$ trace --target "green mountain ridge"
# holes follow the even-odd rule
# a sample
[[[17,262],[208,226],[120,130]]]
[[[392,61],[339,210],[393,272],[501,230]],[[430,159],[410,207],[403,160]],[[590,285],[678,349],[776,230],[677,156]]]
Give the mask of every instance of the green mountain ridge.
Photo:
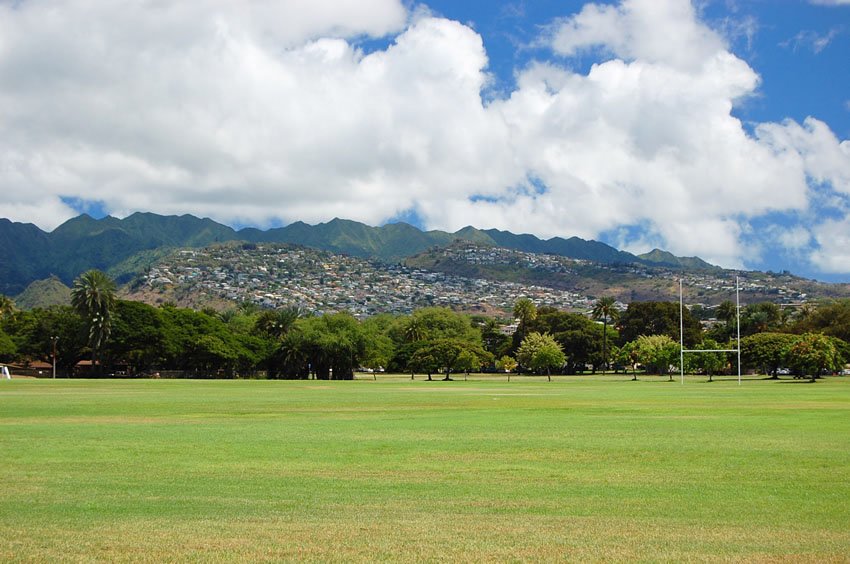
[[[48,277],[43,262],[50,259],[45,255],[50,247],[49,235],[31,223],[14,223],[6,219],[0,219],[0,293],[13,295],[21,291],[32,281]]]
[[[698,257],[678,257],[668,252],[656,248],[649,252],[637,256],[646,263],[653,263],[662,266],[666,266],[674,268],[681,268],[687,270],[695,270],[699,269],[706,270],[722,270],[722,268],[711,264]]]
[[[339,218],[315,225],[297,222],[284,227],[265,230],[245,228],[238,231],[209,219],[190,215],[170,216],[139,212],[122,219],[109,216],[99,219],[83,214],[67,221],[51,232],[45,232],[34,225],[0,219],[0,294],[17,295],[33,282],[55,276],[68,286],[81,273],[94,267],[111,273],[123,282],[140,272],[165,249],[184,247],[199,247],[230,241],[289,243],[360,257],[395,263],[434,247],[442,247],[461,240],[528,252],[551,254],[609,264],[650,263],[658,259],[658,252],[644,259],[597,241],[588,241],[575,237],[544,240],[529,234],[515,234],[494,229],[482,230],[469,226],[453,233],[436,230],[424,231],[402,222],[375,227]],[[661,257],[666,261],[677,259],[682,268],[705,268],[707,264],[699,259],[678,259],[667,253]]]

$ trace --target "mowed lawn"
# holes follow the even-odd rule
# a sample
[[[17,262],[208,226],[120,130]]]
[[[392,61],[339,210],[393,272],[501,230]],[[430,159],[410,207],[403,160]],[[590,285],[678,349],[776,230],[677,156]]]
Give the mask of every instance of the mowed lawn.
[[[259,560],[368,561],[641,560],[847,561],[850,557],[850,378],[831,378],[814,384],[752,380],[708,383],[692,377],[683,385],[650,378],[635,383],[622,376],[558,377],[556,381],[487,379],[436,383],[384,377],[376,381],[103,381],[27,380],[0,381],[0,561]]]

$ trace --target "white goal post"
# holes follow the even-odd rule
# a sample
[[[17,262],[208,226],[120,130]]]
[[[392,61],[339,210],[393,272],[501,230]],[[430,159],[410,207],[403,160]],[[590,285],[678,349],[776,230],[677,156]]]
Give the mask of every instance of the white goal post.
[[[725,353],[737,353],[738,375],[738,385],[741,385],[741,347],[740,324],[740,304],[739,277],[736,276],[736,317],[737,345],[737,349],[714,349],[710,350],[702,349],[684,349],[684,328],[683,313],[684,309],[683,294],[683,279],[679,277],[680,316],[680,367],[681,383],[684,384],[684,353],[714,353],[718,352]]]

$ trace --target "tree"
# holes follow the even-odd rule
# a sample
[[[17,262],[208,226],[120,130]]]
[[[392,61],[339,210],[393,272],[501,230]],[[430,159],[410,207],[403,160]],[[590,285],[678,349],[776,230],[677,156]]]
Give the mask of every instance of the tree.
[[[725,353],[717,352],[701,352],[686,355],[685,359],[687,368],[691,371],[701,371],[709,376],[709,381],[713,381],[713,375],[726,368],[727,362]],[[703,342],[697,345],[693,350],[711,351],[715,351],[721,348],[718,342],[706,337]]]
[[[841,339],[850,343],[850,299],[843,299],[824,302],[799,321],[794,328],[795,332],[818,332]]]
[[[4,332],[2,327],[0,327],[0,361],[4,362],[8,362],[13,359],[17,351],[17,347],[11,337]],[[0,294],[0,322],[10,319],[15,310],[14,300],[4,295]]]
[[[279,341],[267,335],[258,334],[256,329],[258,314],[254,313],[245,313],[231,310],[232,314],[224,315],[219,312],[216,316],[230,335],[230,343],[237,355],[235,370],[238,377],[250,377],[255,376],[260,368],[266,369],[266,376],[268,377],[269,360],[273,353]]]
[[[395,320],[393,316],[387,314],[383,314],[366,319],[360,325],[365,339],[365,349],[361,362],[361,366],[377,371],[387,368],[395,350],[393,341],[388,334]]]
[[[735,303],[729,300],[725,300],[717,306],[715,315],[718,320],[723,322],[723,324],[717,324],[709,330],[710,337],[719,342],[724,342],[736,337],[737,320],[738,318],[737,307]]]
[[[713,316],[709,309],[700,304],[694,304],[689,307],[691,313],[694,317],[702,322],[710,319],[715,316]]]
[[[680,325],[680,303],[666,302],[632,302],[621,316],[619,324],[620,330],[619,336],[621,344],[635,340],[642,335],[665,335],[675,341],[679,341]],[[688,347],[693,347],[702,340],[702,328],[699,320],[693,317],[688,309],[684,308],[682,314],[682,321],[684,328],[684,344]]]
[[[262,311],[256,319],[254,326],[255,332],[279,340],[289,331],[297,320],[302,317],[302,313],[300,309],[296,307],[288,307],[279,309]]]
[[[15,303],[10,297],[0,294],[0,320],[4,319],[11,316],[16,310]]]
[[[507,373],[508,375],[508,381],[510,381],[510,373],[514,371],[517,367],[517,361],[513,358],[504,354],[496,363],[496,368]]]
[[[637,341],[632,341],[619,348],[617,355],[617,361],[622,363],[624,367],[628,366],[632,368],[633,376],[632,381],[638,381],[636,368],[640,358]]]
[[[297,350],[288,349],[287,354],[293,359],[303,358],[307,360],[308,366],[315,374],[318,379],[353,379],[354,369],[358,367],[365,353],[366,347],[365,338],[357,320],[348,313],[337,313],[314,317],[304,318],[297,321],[290,332],[297,335],[291,338],[287,334],[286,347],[297,347]]]
[[[546,371],[547,379],[551,382],[551,369],[562,367],[566,361],[566,357],[560,345],[551,335],[532,332],[522,342],[517,352],[517,360],[524,366],[536,372]]]
[[[798,337],[794,335],[782,333],[765,332],[751,335],[741,338],[741,361],[744,368],[757,368],[774,379],[778,378],[778,370],[786,364],[786,354]]]
[[[836,364],[836,370],[840,370],[844,368],[847,363],[850,362],[850,343],[842,339],[831,336],[828,337],[836,348],[837,357]]]
[[[826,335],[815,333],[806,333],[797,339],[788,350],[788,356],[789,364],[796,369],[801,376],[809,375],[813,383],[826,370],[834,370],[837,366],[839,356],[835,347],[831,340]]]
[[[479,371],[484,361],[484,355],[479,356],[477,353],[472,351],[465,347],[458,356],[455,362],[455,367],[456,371],[461,371],[465,372],[464,380],[470,373]],[[488,352],[486,356],[492,359],[492,356]]]
[[[9,336],[0,328],[0,362],[10,362],[15,356],[17,352],[17,348],[11,337]]]
[[[601,297],[595,304],[592,313],[593,320],[603,320],[603,342],[602,357],[603,369],[607,370],[608,366],[607,343],[607,332],[608,322],[619,320],[619,310],[615,307],[616,301],[613,297]]]
[[[415,351],[411,357],[410,364],[413,369],[427,371],[429,381],[433,372],[440,371],[446,375],[443,380],[450,381],[452,373],[461,371],[474,369],[484,363],[492,360],[492,356],[479,345],[456,338],[440,338],[424,342],[422,346]]]
[[[252,315],[257,313],[260,311],[260,307],[257,303],[250,301],[242,301],[238,306],[239,312],[244,315]]]
[[[608,354],[613,363],[612,369],[616,375],[622,368],[625,374],[625,364],[621,362],[621,355],[620,348],[616,344],[610,343],[609,348]]]
[[[728,326],[733,326],[737,318],[737,307],[733,301],[725,300],[718,305],[716,315],[717,319],[723,321]]]
[[[393,356],[389,362],[389,368],[397,370],[411,370],[411,377],[417,371],[424,370],[422,363],[427,355],[424,351],[414,360],[414,355],[423,347],[436,341],[444,339],[457,340],[477,348],[482,348],[482,340],[480,330],[473,326],[469,317],[446,308],[436,307],[429,307],[417,310],[409,316],[399,318],[387,328],[387,333],[395,344]]]
[[[176,369],[190,371],[200,377],[214,377],[220,375],[228,377],[253,371],[265,352],[262,340],[246,333],[235,331],[233,327],[223,322],[218,315],[209,315],[203,312],[179,308],[169,305],[160,308],[159,314],[162,321],[163,351],[163,363]]]
[[[529,323],[528,331],[551,334],[561,346],[567,358],[566,371],[571,374],[584,370],[587,364],[592,364],[595,368],[602,365],[602,327],[584,315],[565,312],[549,307],[540,307],[536,319]]]
[[[541,370],[546,370],[548,381],[551,381],[551,372],[553,368],[558,369],[564,365],[566,358],[558,343],[553,341],[540,347],[533,356],[531,360],[531,368],[536,371]]]
[[[161,310],[140,302],[116,300],[115,309],[110,340],[106,347],[105,356],[111,359],[126,362],[129,374],[137,374],[158,366],[164,359],[165,340]]]
[[[601,345],[602,341],[598,325],[585,318],[586,325],[577,329],[559,332],[552,336],[566,354],[566,365],[567,373],[574,374],[585,370],[589,363],[595,368],[602,365]]]
[[[97,359],[100,349],[110,336],[112,325],[112,316],[114,308],[116,287],[114,282],[104,273],[98,270],[89,270],[75,280],[72,290],[72,305],[87,323],[89,345],[92,350],[92,366],[97,371]]]
[[[300,373],[296,368],[289,366],[284,357],[287,352],[284,345],[286,339],[297,320],[304,315],[298,307],[288,307],[275,310],[264,311],[256,316],[253,326],[253,333],[263,341],[266,350],[261,355],[262,359],[261,363],[265,367],[267,378],[278,378],[283,373]]]
[[[299,331],[295,330],[287,333],[280,343],[279,348],[275,351],[273,367],[269,372],[270,377],[279,377],[287,379],[309,379],[311,367],[309,361],[308,353],[303,334]]]
[[[58,337],[56,344],[56,363],[58,375],[71,375],[76,364],[83,358],[87,343],[86,324],[82,317],[70,306],[52,306],[46,309],[38,308],[31,311],[18,312],[14,317],[5,323],[6,329],[13,340],[19,356],[49,362],[53,361],[54,342],[52,338]]]
[[[387,370],[391,372],[402,372],[409,371],[411,375],[411,379],[414,379],[416,371],[421,371],[420,368],[412,363],[413,355],[427,343],[421,340],[415,342],[398,345],[394,343],[392,349],[390,358],[387,365]]]
[[[196,375],[203,377],[216,377],[221,370],[224,376],[232,377],[234,368],[238,359],[237,353],[229,343],[216,334],[201,334],[196,336],[186,353],[192,358],[192,363],[196,370]]]
[[[636,340],[635,344],[638,361],[645,367],[647,371],[661,375],[668,374],[671,366],[678,365],[679,357],[679,343],[675,342],[667,335],[642,335]],[[672,380],[672,373],[669,379]]]
[[[477,325],[480,329],[484,348],[496,357],[506,355],[511,346],[511,337],[502,332],[500,324],[497,320],[491,318],[482,321]]]
[[[514,305],[513,310],[514,318],[519,320],[518,327],[515,336],[515,342],[522,342],[528,331],[528,324],[537,317],[537,308],[533,301],[527,297],[523,297],[518,299]]]
[[[473,343],[481,344],[481,334],[479,330],[472,326],[470,318],[465,315],[457,313],[447,308],[439,307],[428,307],[417,310],[410,316],[399,320],[397,326],[389,330],[389,333],[397,344],[444,338],[456,338]]]
[[[209,315],[213,315],[217,317],[226,324],[230,324],[233,320],[240,316],[245,316],[242,314],[235,308],[230,308],[223,311],[218,312],[211,308],[204,308],[201,310]]]
[[[430,344],[420,341],[415,349],[413,349],[407,360],[407,369],[411,371],[411,379],[413,379],[413,374],[417,372],[427,373],[427,381],[433,381],[432,374],[440,371],[441,362],[438,357],[436,349]]]
[[[403,328],[403,332],[404,342],[411,343],[423,340],[426,336],[426,332],[424,326],[424,322],[421,316],[410,316],[408,319]]]
[[[769,302],[762,302],[746,306],[741,313],[741,337],[763,332],[774,331],[781,327],[782,321],[782,317],[780,309],[776,304]]]
[[[806,323],[809,319],[814,313],[816,309],[814,304],[808,303],[803,303],[792,316],[793,321],[796,323]]]

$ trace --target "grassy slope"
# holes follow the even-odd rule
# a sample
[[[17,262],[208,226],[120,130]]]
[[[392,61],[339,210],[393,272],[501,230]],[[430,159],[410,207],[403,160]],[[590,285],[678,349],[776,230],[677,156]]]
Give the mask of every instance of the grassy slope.
[[[51,277],[47,279],[34,281],[20,294],[14,298],[15,303],[18,308],[30,310],[39,307],[46,308],[55,305],[71,305],[71,289],[67,286],[59,279],[55,277]]]
[[[609,560],[844,560],[850,549],[850,379],[831,379],[812,385],[760,381],[674,384],[609,377],[594,379],[568,378],[551,383],[522,381],[416,382],[401,380],[372,382],[156,381],[0,381],[0,445],[3,473],[0,483],[0,560],[120,560],[207,559],[410,560],[600,559]]]

